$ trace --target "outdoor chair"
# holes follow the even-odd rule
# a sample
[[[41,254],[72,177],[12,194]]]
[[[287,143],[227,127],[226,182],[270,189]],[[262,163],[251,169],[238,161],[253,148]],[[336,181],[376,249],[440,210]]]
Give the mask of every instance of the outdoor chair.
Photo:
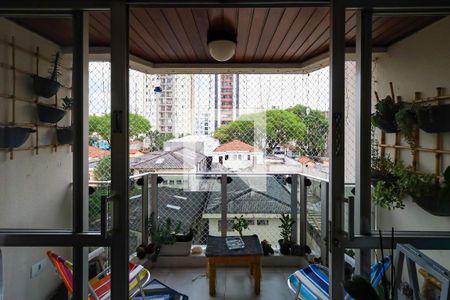
[[[88,288],[89,290],[89,300],[103,300],[110,299],[111,293],[111,275],[110,268],[107,268],[93,278],[89,280]],[[134,264],[130,262],[129,265],[129,299],[139,292],[144,295],[144,289],[143,289],[150,279],[150,272],[140,265]],[[71,262],[48,250],[47,254],[50,260],[56,269],[59,276],[67,289],[70,296],[73,294],[73,266]]]
[[[309,265],[309,266],[299,270],[289,276],[287,282],[289,288],[295,295],[294,299],[307,300],[326,300],[330,299],[329,292],[329,284],[328,269],[322,265],[314,264]],[[385,272],[390,268],[392,261],[391,256],[384,258],[384,269],[380,261],[371,266],[371,280],[370,280],[372,287],[376,288],[380,282],[383,276],[383,272]],[[354,299],[345,292],[344,299],[349,300]]]

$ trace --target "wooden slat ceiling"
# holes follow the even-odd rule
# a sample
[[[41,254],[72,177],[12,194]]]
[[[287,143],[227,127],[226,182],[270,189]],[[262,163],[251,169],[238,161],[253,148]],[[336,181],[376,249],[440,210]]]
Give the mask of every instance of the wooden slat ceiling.
[[[160,9],[134,8],[130,11],[130,53],[153,63],[214,63],[207,50],[207,28],[231,28],[236,31],[237,41],[236,56],[229,62],[246,63],[279,63],[302,62],[327,52],[329,45],[329,8],[238,8],[212,9],[166,8]],[[394,17],[373,17],[373,46],[378,47],[386,47],[425,27],[439,19],[439,17],[413,16],[398,16]],[[70,46],[72,39],[71,23],[69,19],[26,18],[14,20],[18,23],[50,39],[63,46]],[[108,47],[110,40],[110,17],[108,12],[91,12],[90,17],[90,45],[96,47]],[[346,42],[348,47],[353,47],[355,43],[356,27],[356,17],[354,12],[347,12],[346,21]]]

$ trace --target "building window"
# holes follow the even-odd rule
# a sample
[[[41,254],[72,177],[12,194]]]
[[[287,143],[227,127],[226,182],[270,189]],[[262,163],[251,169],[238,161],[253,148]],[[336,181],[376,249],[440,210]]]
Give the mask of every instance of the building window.
[[[176,180],[176,184],[179,185],[180,185],[184,182],[181,180]]]
[[[257,225],[269,225],[269,220],[257,220]]]
[[[225,160],[228,160],[229,159],[229,155],[225,155]]]
[[[249,155],[247,155],[247,160],[251,160],[251,156]]]
[[[242,160],[242,155],[240,153],[238,156],[238,160]]]

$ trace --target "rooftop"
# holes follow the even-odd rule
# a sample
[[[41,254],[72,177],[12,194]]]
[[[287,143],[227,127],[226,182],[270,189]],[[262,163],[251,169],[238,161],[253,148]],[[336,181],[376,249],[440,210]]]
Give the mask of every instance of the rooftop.
[[[163,169],[188,169],[195,168],[197,164],[206,158],[203,154],[194,151],[189,148],[181,147],[170,151],[159,151],[151,152],[139,157],[130,159],[130,168],[136,170]]]
[[[250,145],[238,140],[233,140],[233,141],[223,144],[218,147],[213,151],[216,152],[231,152],[235,151],[242,152],[262,152],[261,150],[251,145]]]

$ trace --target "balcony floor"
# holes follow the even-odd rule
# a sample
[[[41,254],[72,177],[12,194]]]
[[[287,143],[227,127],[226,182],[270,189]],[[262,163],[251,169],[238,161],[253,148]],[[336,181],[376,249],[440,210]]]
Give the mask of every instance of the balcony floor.
[[[249,274],[248,269],[244,268],[239,268],[232,267],[228,268],[218,268],[216,278],[216,297],[209,297],[208,281],[206,274],[206,268],[155,268],[151,269],[151,276],[166,284],[179,292],[188,295],[189,299],[196,300],[223,299],[229,300],[274,299],[292,299],[293,295],[288,289],[286,281],[288,276],[296,270],[296,268],[280,268],[266,267],[262,269],[261,289],[261,293],[258,297],[254,293],[252,279]]]

